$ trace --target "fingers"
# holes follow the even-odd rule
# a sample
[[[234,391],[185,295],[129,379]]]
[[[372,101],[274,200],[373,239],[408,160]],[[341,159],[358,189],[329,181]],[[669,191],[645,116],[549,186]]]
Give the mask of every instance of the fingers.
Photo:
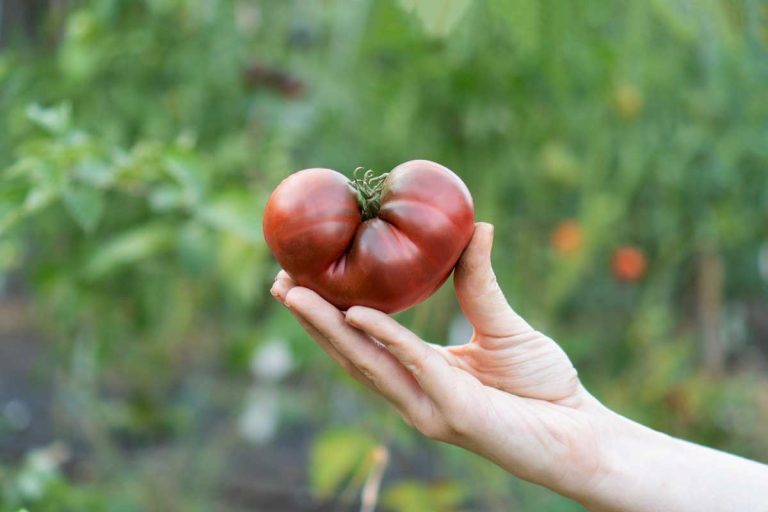
[[[270,292],[279,302],[284,303],[285,297],[290,289],[297,285],[289,275],[282,269],[276,276]]]
[[[386,349],[364,334],[347,324],[341,312],[314,292],[308,289],[296,286],[290,289],[285,297],[285,304],[305,321],[349,363],[341,365],[350,373],[353,368],[375,387],[381,394],[407,415],[412,417],[419,414],[424,402],[424,394],[406,369]]]
[[[329,356],[353,378],[365,386],[372,390],[376,390],[372,383],[353,365],[332,346],[328,340],[296,312],[289,309],[290,312],[303,328],[310,336]],[[284,303],[287,294],[296,284],[283,269],[277,275],[271,290],[271,294],[281,303]]]
[[[493,225],[486,223],[477,223],[473,237],[459,261],[454,274],[454,283],[458,300],[465,315],[478,333],[486,336],[499,338],[515,336],[533,331],[530,325],[512,310],[497,282],[491,263],[491,253],[493,241]]]
[[[424,391],[440,408],[448,407],[452,402],[452,393],[453,385],[451,368],[447,361],[431,347],[414,334],[387,315],[381,312],[370,308],[355,306],[348,310],[345,318],[346,322],[381,342],[413,376]]]

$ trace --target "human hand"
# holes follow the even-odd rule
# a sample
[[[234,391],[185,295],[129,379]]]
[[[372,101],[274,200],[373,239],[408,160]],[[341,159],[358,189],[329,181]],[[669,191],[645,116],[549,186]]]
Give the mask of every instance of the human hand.
[[[495,279],[490,260],[493,232],[492,225],[478,223],[473,238],[458,263],[454,276],[455,289],[461,308],[474,329],[473,337],[465,345],[445,347],[426,343],[386,314],[369,308],[356,306],[343,313],[309,289],[300,287],[284,272],[279,272],[271,293],[289,309],[318,344],[350,375],[391,402],[406,422],[429,437],[461,446],[488,458],[515,475],[575,497],[589,488],[599,466],[597,420],[604,408],[583,389],[569,359],[556,343],[527,324],[508,304]]]

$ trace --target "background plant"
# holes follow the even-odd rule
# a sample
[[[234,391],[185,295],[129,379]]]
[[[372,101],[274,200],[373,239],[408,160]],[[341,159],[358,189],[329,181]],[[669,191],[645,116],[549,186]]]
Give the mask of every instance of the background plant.
[[[755,458],[768,458],[768,383],[764,377],[768,350],[768,95],[768,4],[759,0],[650,1],[587,6],[579,2],[431,0],[300,1],[91,0],[51,3],[36,20],[37,34],[31,39],[8,27],[0,60],[0,274],[9,297],[31,303],[30,323],[46,345],[39,371],[51,378],[54,434],[68,449],[34,453],[58,454],[35,494],[21,484],[31,470],[29,457],[3,456],[1,505],[32,510],[197,510],[249,508],[233,497],[240,454],[286,439],[314,439],[306,451],[306,480],[317,502],[349,507],[365,478],[373,447],[384,444],[393,454],[382,492],[381,505],[393,509],[573,510],[574,505],[510,478],[468,454],[427,442],[409,432],[385,407],[341,376],[266,293],[276,269],[260,235],[260,215],[268,194],[285,175],[303,167],[324,166],[350,173],[359,165],[385,172],[404,160],[428,157],[459,172],[474,194],[478,218],[496,224],[495,263],[499,279],[516,309],[563,344],[590,390],[612,407],[664,431]],[[457,340],[466,329],[449,288],[399,318],[428,340]],[[611,270],[615,251],[624,245],[639,248],[648,263],[639,281],[623,282]]]

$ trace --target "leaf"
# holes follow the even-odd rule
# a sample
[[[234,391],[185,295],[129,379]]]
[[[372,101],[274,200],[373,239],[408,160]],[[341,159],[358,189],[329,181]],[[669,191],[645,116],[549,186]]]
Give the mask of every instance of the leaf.
[[[26,212],[23,206],[25,195],[28,195],[27,188],[24,184],[8,182],[0,182],[3,186],[0,186],[0,235],[17,222],[24,216]]]
[[[193,205],[198,203],[203,195],[204,185],[202,178],[202,174],[194,159],[188,155],[178,154],[172,154],[165,157],[164,161],[165,167],[168,173],[182,188],[184,192],[185,202]]]
[[[415,15],[421,22],[426,33],[432,37],[441,38],[447,36],[461,19],[470,5],[471,0],[399,0],[403,9]]]
[[[116,168],[98,160],[92,158],[88,158],[77,164],[72,170],[74,176],[84,183],[100,188],[108,187],[114,183]]]
[[[91,278],[99,278],[123,266],[135,263],[168,249],[173,239],[174,231],[171,227],[164,224],[157,223],[145,225],[127,232],[117,235],[96,251],[87,262],[85,266],[85,275]]]
[[[102,193],[95,189],[84,186],[76,186],[70,185],[65,188],[62,193],[62,201],[67,210],[73,218],[85,232],[90,233],[95,229],[102,216],[104,209],[104,203]]]
[[[688,2],[684,2],[679,0],[651,0],[650,5],[658,19],[681,40],[690,41],[694,40],[696,33],[696,19],[689,10]]]
[[[491,13],[505,24],[514,41],[525,51],[536,51],[539,41],[541,10],[540,0],[492,0],[487,4]]]
[[[152,210],[159,212],[164,212],[180,208],[184,203],[184,199],[183,194],[179,187],[166,184],[161,184],[152,189],[149,193],[148,197],[148,201]]]
[[[452,481],[440,482],[433,484],[427,484],[412,480],[405,480],[396,484],[385,491],[382,496],[382,504],[397,512],[420,512],[426,510],[438,510],[446,512],[456,510],[467,497],[467,490],[457,482]]]
[[[49,205],[56,197],[54,190],[49,187],[44,187],[40,188],[35,188],[31,190],[26,197],[23,207],[29,213],[31,213],[42,209]]]
[[[26,112],[27,118],[42,128],[52,133],[60,133],[70,126],[71,114],[71,105],[68,103],[63,103],[55,107],[45,108],[37,104],[33,104],[27,107]]]
[[[228,232],[252,243],[262,244],[263,240],[259,227],[261,210],[260,205],[254,202],[252,197],[246,194],[234,192],[225,192],[220,194],[211,202],[200,208],[197,212],[199,219],[206,224],[218,230]]]
[[[366,456],[376,445],[376,441],[371,436],[364,432],[350,428],[339,428],[325,431],[315,440],[311,449],[309,470],[310,484],[314,491],[322,497],[332,496],[350,476],[360,467]]]

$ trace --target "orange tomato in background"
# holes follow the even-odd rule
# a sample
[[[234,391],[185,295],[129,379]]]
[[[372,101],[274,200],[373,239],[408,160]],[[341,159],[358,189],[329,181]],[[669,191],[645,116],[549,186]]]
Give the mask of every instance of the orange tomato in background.
[[[555,228],[552,233],[550,241],[551,247],[558,253],[565,255],[572,254],[580,250],[584,244],[584,232],[579,221],[572,219],[568,219],[559,223]]]

